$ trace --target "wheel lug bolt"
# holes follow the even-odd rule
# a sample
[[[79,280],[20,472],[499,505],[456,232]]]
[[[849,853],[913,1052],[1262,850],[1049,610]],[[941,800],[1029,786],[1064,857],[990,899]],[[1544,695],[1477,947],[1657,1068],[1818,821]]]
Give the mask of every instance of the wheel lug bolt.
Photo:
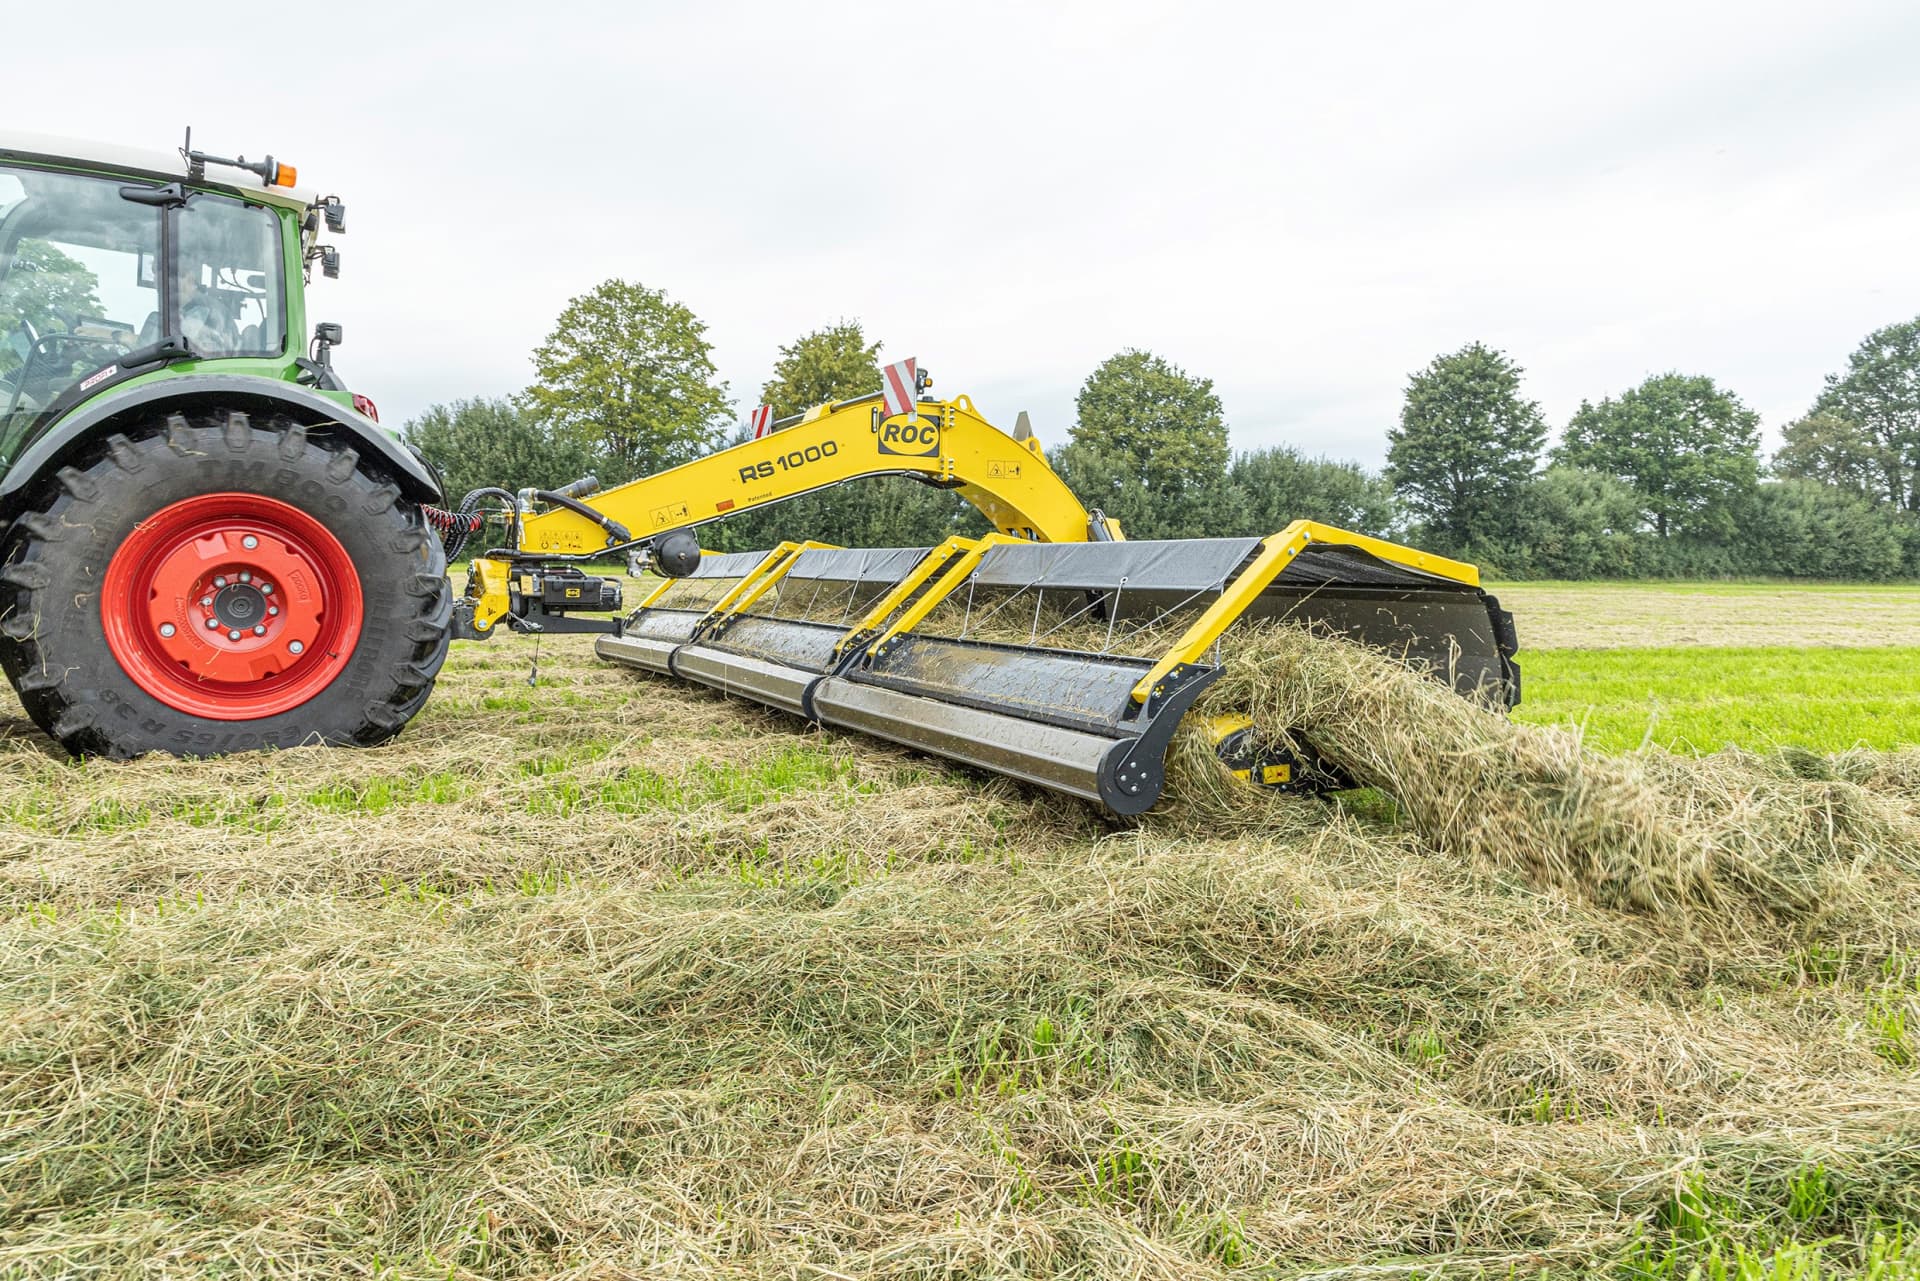
[[[254,536],[248,535],[243,537],[242,542],[243,547],[250,550],[255,549],[258,545],[258,539]]]
[[[205,596],[200,599],[200,605],[204,607],[210,607],[213,603],[213,598],[210,596]]]
[[[207,618],[205,625],[210,630],[218,630],[220,626],[218,618]]]
[[[216,588],[225,588],[228,584],[228,580],[223,576],[216,576],[213,580],[213,586]]]
[[[296,654],[303,652],[304,646],[302,642],[297,639],[289,642],[288,648],[291,653]]]
[[[242,633],[238,630],[231,630],[229,633],[229,639],[231,640],[238,641],[241,637]]]
[[[264,594],[273,594],[274,588],[270,583],[262,582],[259,586],[259,590]]]
[[[264,636],[266,632],[266,627],[263,625],[257,625],[252,629],[255,636]]]
[[[238,576],[239,582],[244,583],[242,584],[251,582],[251,574],[247,571],[242,571]]]
[[[164,638],[171,638],[175,633],[175,626],[171,623],[162,623],[158,630],[160,635]]]
[[[269,616],[277,616],[279,611],[277,606],[269,606],[266,611]]]

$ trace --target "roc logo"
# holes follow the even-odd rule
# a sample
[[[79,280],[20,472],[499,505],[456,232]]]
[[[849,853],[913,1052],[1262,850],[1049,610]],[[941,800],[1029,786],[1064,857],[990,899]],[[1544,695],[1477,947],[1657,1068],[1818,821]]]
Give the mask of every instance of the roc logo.
[[[884,455],[907,456],[930,456],[938,453],[940,441],[939,424],[931,419],[923,418],[914,423],[895,421],[883,423],[878,430],[879,452]]]

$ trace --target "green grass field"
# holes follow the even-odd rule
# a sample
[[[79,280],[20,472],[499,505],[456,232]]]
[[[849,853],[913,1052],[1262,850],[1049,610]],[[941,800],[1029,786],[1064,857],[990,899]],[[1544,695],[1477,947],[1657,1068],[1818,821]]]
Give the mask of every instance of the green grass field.
[[[1920,743],[1920,587],[1782,586],[1778,584],[1514,584],[1492,588],[1519,619],[1526,698],[1515,717],[1528,723],[1582,725],[1590,743],[1604,751],[1625,751],[1647,744],[1706,753],[1731,745],[1760,749],[1788,746],[1835,752],[1860,745],[1880,749]]]
[[[1548,650],[1529,652],[1522,661],[1526,697],[1515,718],[1534,724],[1582,724],[1589,742],[1603,751],[1626,751],[1648,742],[1674,750],[1715,751],[1730,744],[1759,749],[1785,745],[1834,752],[1858,745],[1882,749],[1920,742],[1920,648],[1663,648],[1633,650]]]

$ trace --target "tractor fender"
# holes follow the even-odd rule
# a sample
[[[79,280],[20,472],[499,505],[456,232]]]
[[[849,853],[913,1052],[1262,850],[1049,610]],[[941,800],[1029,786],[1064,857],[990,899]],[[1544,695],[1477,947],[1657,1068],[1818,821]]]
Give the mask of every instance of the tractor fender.
[[[423,503],[443,502],[442,486],[434,472],[409,446],[374,422],[307,387],[254,376],[186,374],[157,380],[101,397],[72,412],[32,441],[0,481],[0,513],[13,516],[28,487],[39,477],[64,464],[76,449],[120,426],[128,417],[175,409],[183,411],[219,407],[259,413],[282,412],[314,425],[325,423],[351,441],[363,457],[375,457],[391,472],[406,499]]]

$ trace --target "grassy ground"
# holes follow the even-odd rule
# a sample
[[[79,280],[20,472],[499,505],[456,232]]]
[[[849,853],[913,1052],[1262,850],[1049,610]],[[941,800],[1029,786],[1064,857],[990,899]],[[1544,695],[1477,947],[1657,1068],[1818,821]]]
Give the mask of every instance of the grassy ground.
[[[1920,648],[1662,648],[1611,650],[1553,650],[1529,653],[1522,659],[1526,699],[1516,716],[1529,723],[1580,723],[1594,746],[1607,751],[1630,750],[1648,742],[1678,750],[1714,751],[1731,744],[1751,747],[1796,746],[1818,751],[1838,751],[1857,745],[1883,749],[1920,742]]]
[[[1920,763],[1913,754],[1719,763],[1714,860],[1785,815],[1790,904],[1739,878],[1681,913],[1621,908],[1572,880],[1532,877],[1433,787],[1399,806],[1298,801],[1207,821],[1187,812],[1118,828],[1073,804],[594,661],[582,637],[543,641],[538,686],[527,685],[529,640],[459,646],[428,711],[391,747],[198,762],[67,763],[16,718],[0,734],[0,1276],[1364,1277],[1537,1275],[1920,1278]],[[1706,714],[1702,691],[1740,690],[1756,728],[1834,682],[1865,706],[1899,687],[1898,661],[1866,648],[1802,683],[1774,683],[1751,655],[1709,654],[1690,668],[1668,647],[1633,658],[1671,714]],[[1638,707],[1645,694],[1584,650],[1529,652],[1531,708]],[[1564,787],[1545,766],[1523,779],[1554,818]],[[1830,701],[1827,745],[1851,743],[1854,711]]]
[[[1580,724],[1596,748],[1622,752],[1650,743],[1679,750],[1714,751],[1729,745],[1839,751],[1859,744],[1880,749],[1920,742],[1920,588],[1757,584],[1613,584],[1509,583],[1492,588],[1519,621],[1527,696],[1518,718],[1534,724]]]
[[[1920,647],[1920,586],[1843,586],[1719,583],[1573,583],[1519,582],[1490,584],[1490,589],[1518,616],[1521,641],[1526,650],[1657,648],[1688,646],[1775,647]]]

